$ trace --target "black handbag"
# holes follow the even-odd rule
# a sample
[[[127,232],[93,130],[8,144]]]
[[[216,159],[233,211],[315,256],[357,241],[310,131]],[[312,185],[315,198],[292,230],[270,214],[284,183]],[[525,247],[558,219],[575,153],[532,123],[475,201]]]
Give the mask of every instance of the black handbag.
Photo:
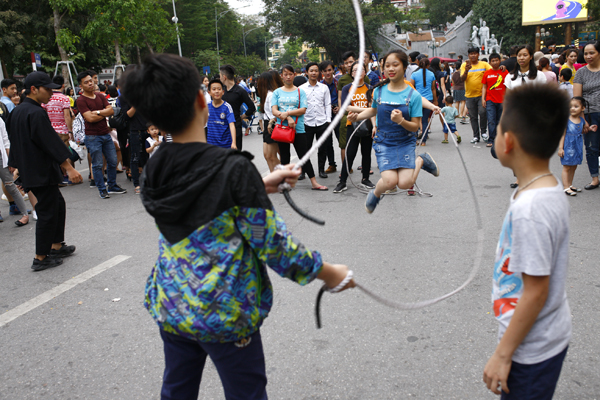
[[[108,122],[110,127],[114,129],[119,130],[125,129],[128,127],[129,119],[126,115],[126,113],[121,112],[121,107],[113,107],[114,115],[110,116]]]
[[[367,137],[372,135],[372,126],[371,121],[367,120],[365,121],[357,121],[352,123],[352,127],[354,132],[354,136],[359,137]]]

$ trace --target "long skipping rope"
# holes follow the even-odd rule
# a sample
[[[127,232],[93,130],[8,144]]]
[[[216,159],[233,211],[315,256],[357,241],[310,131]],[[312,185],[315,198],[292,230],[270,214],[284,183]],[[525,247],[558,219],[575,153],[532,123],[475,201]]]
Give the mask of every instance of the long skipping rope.
[[[477,228],[477,245],[471,271],[466,281],[454,290],[442,296],[433,299],[410,303],[392,301],[377,294],[360,284],[355,282],[356,287],[378,302],[392,308],[400,310],[415,310],[435,304],[448,298],[463,290],[476,276],[483,254],[484,235],[481,212],[479,204],[468,169],[457,142],[451,132],[454,143],[459,155],[469,186],[475,209]],[[340,110],[323,134],[295,166],[293,170],[299,170],[328,138],[342,118],[358,86],[363,69],[365,44],[362,15],[360,9],[359,0],[352,0],[353,7],[356,15],[359,38],[359,46],[360,54],[357,72],[349,93]],[[324,292],[336,293],[343,289],[353,278],[353,272],[349,271],[344,280],[336,288],[330,289],[323,285],[318,294],[315,309],[317,328],[321,328],[320,313],[320,302]],[[314,217],[303,211],[293,202],[289,193],[291,189],[289,184],[282,182],[279,186],[279,190],[284,196],[292,208],[303,217],[320,225],[324,225],[324,221]],[[451,133],[445,118],[441,117]]]

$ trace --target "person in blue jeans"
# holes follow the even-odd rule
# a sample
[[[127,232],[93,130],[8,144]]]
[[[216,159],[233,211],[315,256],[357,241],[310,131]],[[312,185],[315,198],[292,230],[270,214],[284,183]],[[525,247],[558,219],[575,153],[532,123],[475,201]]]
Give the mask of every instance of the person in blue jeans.
[[[113,108],[109,105],[105,95],[93,93],[95,85],[92,77],[90,71],[83,71],[76,77],[83,91],[81,96],[77,98],[77,108],[84,118],[85,124],[85,144],[92,158],[92,170],[96,185],[99,191],[100,198],[105,199],[109,198],[111,194],[123,194],[127,191],[119,187],[116,182],[116,176],[117,158],[115,146],[110,135],[111,128],[108,125],[106,118],[114,114]],[[107,170],[107,178],[108,188],[103,179],[103,155],[106,160]]]
[[[443,122],[444,141],[443,139],[442,144],[448,144],[448,130],[447,126],[450,128],[451,132],[456,134],[458,143],[461,143],[461,136],[455,132],[457,131],[455,120],[459,113],[457,109],[453,107],[454,99],[451,95],[448,95],[445,100],[446,106],[441,109],[441,113],[442,113],[446,122],[445,125]]]
[[[508,72],[500,70],[501,59],[499,54],[494,53],[490,55],[489,62],[492,68],[484,72],[482,79],[482,104],[486,111],[489,136],[487,142],[487,147],[492,147],[494,140],[496,136],[497,126],[500,120],[502,113],[502,104],[504,100],[504,96],[506,91],[504,80]]]
[[[419,68],[411,74],[411,83],[416,90],[421,96],[434,104],[438,104],[437,98],[436,81],[435,75],[432,71],[428,69],[430,62],[428,58],[422,58],[419,62]],[[428,133],[426,130],[432,111],[426,108],[422,108],[421,130],[422,138],[421,145],[425,145],[428,137]]]
[[[596,41],[587,43],[584,49],[584,55],[587,65],[579,69],[574,79],[573,88],[573,95],[582,97],[587,101],[588,105],[584,112],[587,123],[586,130],[592,127],[600,125],[600,42]],[[600,187],[599,168],[600,129],[593,131],[588,131],[584,136],[584,142],[586,150],[586,159],[589,171],[592,178],[592,182],[584,187],[587,190],[592,190]]]

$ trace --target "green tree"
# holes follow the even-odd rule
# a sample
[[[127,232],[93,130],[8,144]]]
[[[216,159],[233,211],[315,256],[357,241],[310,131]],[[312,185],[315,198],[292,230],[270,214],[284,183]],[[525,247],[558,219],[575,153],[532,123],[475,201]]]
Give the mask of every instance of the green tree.
[[[19,57],[26,53],[24,43],[26,39],[24,33],[31,21],[29,15],[10,9],[0,10],[0,59],[2,62],[4,77],[10,77],[7,67],[7,63],[11,71],[13,70],[13,57]]]
[[[477,0],[423,0],[425,4],[425,9],[429,17],[431,25],[444,25],[448,22],[454,22],[457,16],[464,16],[472,9],[473,5]],[[489,11],[495,11],[500,8],[505,8],[507,3],[503,0],[501,4],[497,1]],[[518,8],[521,9],[521,2],[519,2]]]
[[[339,62],[343,53],[348,50],[358,50],[358,33],[356,27],[356,20],[352,4],[346,0],[265,0],[265,14],[269,22],[280,30],[283,34],[292,38],[301,38],[316,47],[323,47],[335,62]],[[360,8],[363,14],[367,47],[376,51],[374,38],[382,22],[397,15],[388,7],[382,4],[374,5],[363,3]],[[381,10],[390,10],[388,13]]]
[[[479,26],[479,19],[481,18],[486,21],[491,32],[496,34],[496,36],[499,41],[503,38],[502,45],[502,51],[507,53],[511,46],[529,43],[533,45],[535,40],[535,26],[522,26],[522,0],[503,0],[502,7],[498,6],[497,0],[475,0],[473,7],[473,16],[471,22]]]

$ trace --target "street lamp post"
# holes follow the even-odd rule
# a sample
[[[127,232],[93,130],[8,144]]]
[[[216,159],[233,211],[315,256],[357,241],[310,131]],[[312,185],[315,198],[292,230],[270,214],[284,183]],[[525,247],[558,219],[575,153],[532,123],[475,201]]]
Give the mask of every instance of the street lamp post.
[[[178,21],[177,14],[176,16],[175,0],[171,1],[173,2],[174,16],[173,15],[172,21],[175,23],[176,27],[177,36],[179,53],[180,57],[182,57],[182,52],[181,48],[180,37],[178,29],[178,24],[177,26]]]
[[[217,7],[215,7],[215,25],[216,39],[217,53],[218,69],[220,69],[220,57],[219,48],[218,27],[218,20],[219,20],[226,14],[231,11],[236,10],[247,7],[251,6],[250,5],[246,5],[235,9],[228,9],[220,13],[217,13]]]
[[[427,44],[428,48],[431,48],[433,51],[433,55],[435,58],[436,54],[436,48],[439,47],[440,43],[438,42],[434,42],[428,41]]]
[[[242,25],[243,31],[243,38],[244,50],[245,58],[247,58],[246,50],[246,46],[245,39],[248,34],[254,30],[261,28],[260,26],[258,27],[256,27],[248,31],[244,32],[245,27],[243,26]]]

